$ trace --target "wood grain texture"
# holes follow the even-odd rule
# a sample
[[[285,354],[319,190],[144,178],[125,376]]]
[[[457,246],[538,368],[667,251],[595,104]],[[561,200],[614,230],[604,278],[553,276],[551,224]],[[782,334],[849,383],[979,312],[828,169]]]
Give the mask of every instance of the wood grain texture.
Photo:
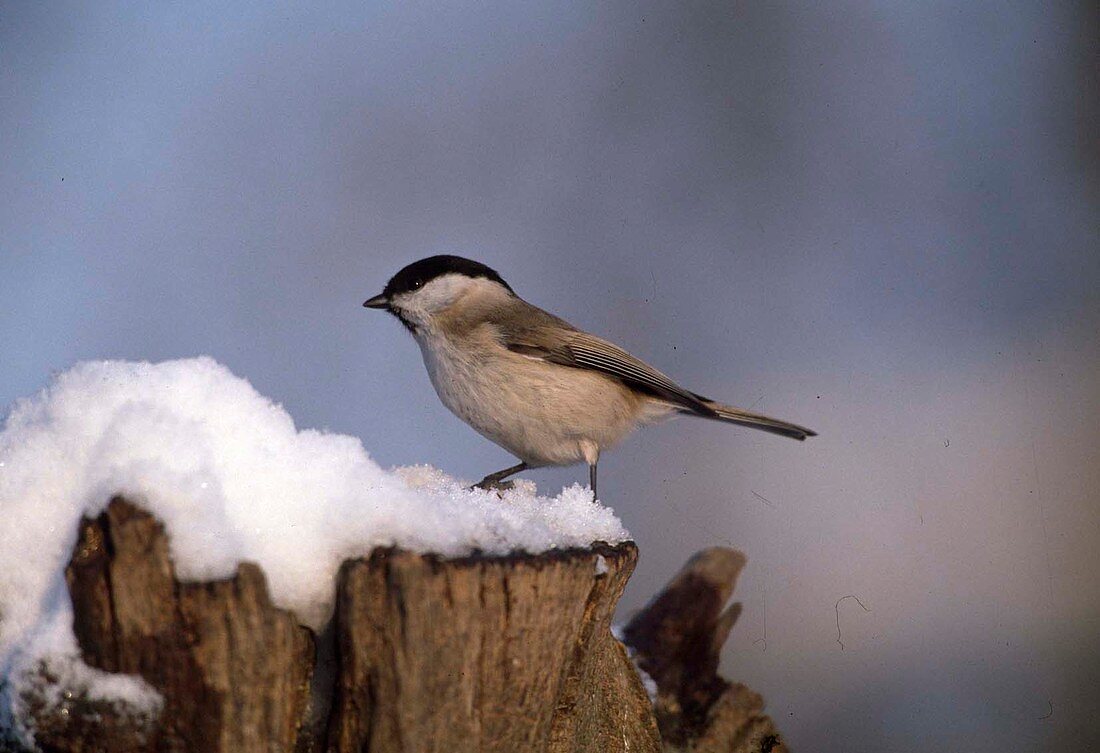
[[[526,556],[442,560],[398,551],[376,551],[370,558],[345,563],[338,582],[337,625],[340,670],[329,738],[330,751],[417,752],[473,752],[659,751],[660,744],[649,701],[621,646],[610,635],[610,617],[638,556],[634,544]],[[606,573],[596,572],[599,557],[606,565]]]
[[[77,545],[66,575],[74,606],[74,628],[86,662],[102,670],[140,675],[161,693],[165,701],[149,750],[231,753],[295,751],[307,718],[314,649],[311,633],[290,613],[272,606],[263,573],[254,564],[242,563],[230,579],[201,583],[179,583],[175,575],[163,526],[150,515],[117,498],[98,519],[82,521]]]

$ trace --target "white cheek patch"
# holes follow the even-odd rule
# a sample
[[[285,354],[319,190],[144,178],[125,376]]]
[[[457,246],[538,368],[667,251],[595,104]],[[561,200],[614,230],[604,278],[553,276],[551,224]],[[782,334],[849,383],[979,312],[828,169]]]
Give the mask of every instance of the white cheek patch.
[[[435,312],[449,305],[462,293],[469,288],[474,281],[468,277],[452,273],[435,278],[428,282],[421,288],[409,295],[422,310]]]
[[[433,279],[417,290],[395,296],[393,304],[402,310],[407,318],[416,323],[423,324],[431,316],[447,307],[463,294],[476,288],[483,287],[495,289],[500,288],[497,284],[485,278],[473,278],[455,273],[449,273]]]

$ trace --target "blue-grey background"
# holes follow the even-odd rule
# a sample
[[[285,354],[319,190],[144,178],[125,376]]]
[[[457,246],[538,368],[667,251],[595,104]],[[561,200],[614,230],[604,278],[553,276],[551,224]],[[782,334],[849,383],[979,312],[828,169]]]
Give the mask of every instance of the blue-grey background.
[[[458,252],[494,265],[521,295],[627,347],[698,391],[815,427],[822,436],[804,444],[706,422],[677,421],[640,433],[603,461],[601,490],[639,540],[643,557],[621,611],[635,610],[694,549],[732,543],[750,557],[737,594],[746,607],[725,654],[725,672],[762,692],[790,743],[799,750],[1078,750],[1100,745],[1100,514],[1100,339],[1100,164],[1097,7],[1094,3],[563,3],[532,3],[2,3],[0,23],[0,405],[39,389],[53,372],[84,358],[162,359],[209,353],[285,405],[300,425],[357,434],[383,464],[431,463],[473,479],[511,460],[447,413],[432,392],[415,346],[394,320],[359,307],[400,265],[433,252]],[[535,472],[545,492],[584,476],[583,468]]]

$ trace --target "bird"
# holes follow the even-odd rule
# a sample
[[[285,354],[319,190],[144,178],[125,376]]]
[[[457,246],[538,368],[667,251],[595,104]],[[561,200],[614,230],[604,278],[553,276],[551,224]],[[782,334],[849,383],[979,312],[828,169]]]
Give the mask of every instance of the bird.
[[[381,293],[366,300],[362,306],[389,312],[411,333],[420,349],[432,385],[445,406],[482,435],[514,455],[520,463],[487,475],[473,487],[498,490],[510,487],[505,479],[532,468],[587,463],[591,493],[596,499],[598,458],[639,426],[673,416],[689,415],[748,427],[799,440],[817,435],[810,429],[712,400],[682,387],[665,374],[607,340],[584,331],[521,298],[496,271],[480,262],[454,255],[435,255],[410,263],[392,276]]]

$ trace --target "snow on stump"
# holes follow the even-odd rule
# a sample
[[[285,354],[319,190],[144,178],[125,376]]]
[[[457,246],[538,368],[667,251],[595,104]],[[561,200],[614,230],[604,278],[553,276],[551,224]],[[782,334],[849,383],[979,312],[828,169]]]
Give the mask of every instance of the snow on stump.
[[[144,750],[223,751],[294,750],[308,719],[314,648],[313,636],[290,612],[273,607],[261,569],[242,562],[233,578],[205,583],[180,583],[176,577],[163,527],[155,518],[117,497],[96,520],[82,519],[78,541],[66,574],[74,609],[74,631],[86,662],[97,669],[140,676],[163,695],[164,707]],[[84,750],[76,736],[68,736],[69,748],[64,739],[52,742],[57,750]],[[98,743],[111,751],[109,739]]]
[[[610,635],[609,622],[638,554],[616,513],[577,484],[545,497],[528,480],[501,494],[478,490],[429,466],[382,469],[355,437],[297,428],[288,413],[214,360],[202,357],[160,363],[96,361],[77,364],[32,398],[15,403],[0,432],[0,497],[7,546],[0,546],[0,751],[78,753],[253,751],[300,753],[462,751],[565,753],[588,751],[729,750],[771,753],[779,744],[755,694],[716,677],[718,651],[737,613],[724,609],[743,559],[725,549],[697,558],[626,630],[635,658],[657,683],[656,713],[622,644]]]

